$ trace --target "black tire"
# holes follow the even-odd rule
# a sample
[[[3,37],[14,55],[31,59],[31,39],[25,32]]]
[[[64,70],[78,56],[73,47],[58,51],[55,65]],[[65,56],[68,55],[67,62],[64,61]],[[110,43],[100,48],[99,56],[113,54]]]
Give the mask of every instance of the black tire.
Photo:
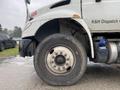
[[[0,46],[0,51],[3,51],[5,48],[3,43],[1,43]]]
[[[35,56],[34,59],[34,66],[37,73],[40,78],[48,84],[53,85],[72,85],[78,82],[81,78],[85,72],[86,71],[87,63],[87,57],[86,52],[81,42],[77,41],[76,39],[71,36],[60,34],[55,34],[50,36],[49,36],[42,41],[38,46],[36,50]],[[58,45],[61,45],[62,47],[62,45],[66,47],[68,47],[73,51],[75,55],[76,61],[74,68],[70,71],[70,73],[63,75],[55,75],[48,70],[45,64],[46,64],[45,62],[45,58],[47,51],[51,49],[53,47]]]

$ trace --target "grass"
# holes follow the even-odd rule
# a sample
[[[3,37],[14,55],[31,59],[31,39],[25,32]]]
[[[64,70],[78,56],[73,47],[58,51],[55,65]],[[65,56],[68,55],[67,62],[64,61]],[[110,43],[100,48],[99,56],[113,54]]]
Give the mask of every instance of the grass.
[[[0,52],[0,57],[4,57],[17,56],[19,54],[18,51],[18,47],[10,49],[3,50],[5,51]]]

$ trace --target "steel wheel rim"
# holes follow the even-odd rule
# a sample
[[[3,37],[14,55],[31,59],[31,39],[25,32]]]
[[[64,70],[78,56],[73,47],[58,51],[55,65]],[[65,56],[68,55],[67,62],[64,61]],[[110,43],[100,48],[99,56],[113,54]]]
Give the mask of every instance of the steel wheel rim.
[[[70,73],[74,67],[76,62],[75,54],[74,53],[70,48],[62,46],[56,46],[58,47],[53,47],[52,49],[47,51],[46,58],[46,64],[45,64],[48,70],[49,71],[55,75],[64,75]],[[65,59],[65,63],[64,63],[60,65],[57,64],[56,61],[55,62],[57,56],[63,56]]]

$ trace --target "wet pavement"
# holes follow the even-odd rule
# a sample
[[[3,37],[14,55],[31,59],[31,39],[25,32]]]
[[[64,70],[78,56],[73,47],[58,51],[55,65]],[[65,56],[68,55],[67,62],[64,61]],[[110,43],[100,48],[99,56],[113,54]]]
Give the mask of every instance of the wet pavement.
[[[33,66],[33,59],[31,58],[25,58],[18,57],[14,58],[6,59],[4,60],[0,59],[0,90],[120,90],[120,66],[118,65],[114,65],[110,66],[101,64],[93,64],[93,63],[88,65],[88,68],[84,76],[81,80],[81,81],[77,83],[78,84],[72,86],[56,87],[50,86],[45,83],[41,80],[39,78],[36,74],[36,73]]]

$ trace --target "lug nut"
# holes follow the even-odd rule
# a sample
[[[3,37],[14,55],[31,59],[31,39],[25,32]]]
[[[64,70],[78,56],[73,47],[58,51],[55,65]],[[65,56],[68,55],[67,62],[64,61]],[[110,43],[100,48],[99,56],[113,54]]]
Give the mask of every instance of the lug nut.
[[[58,54],[56,51],[55,55],[57,56]]]
[[[62,55],[62,52],[60,52],[60,55]]]
[[[52,56],[52,60],[53,59],[56,57]]]
[[[67,66],[70,64],[66,63],[66,67]]]
[[[65,58],[67,55],[68,54],[64,54]]]
[[[65,68],[66,67],[62,67],[63,71]]]
[[[60,72],[60,67],[58,69]]]
[[[54,62],[55,61],[51,61],[52,65]]]
[[[69,61],[69,58],[67,58],[67,61]]]
[[[56,67],[56,65],[53,66]]]

